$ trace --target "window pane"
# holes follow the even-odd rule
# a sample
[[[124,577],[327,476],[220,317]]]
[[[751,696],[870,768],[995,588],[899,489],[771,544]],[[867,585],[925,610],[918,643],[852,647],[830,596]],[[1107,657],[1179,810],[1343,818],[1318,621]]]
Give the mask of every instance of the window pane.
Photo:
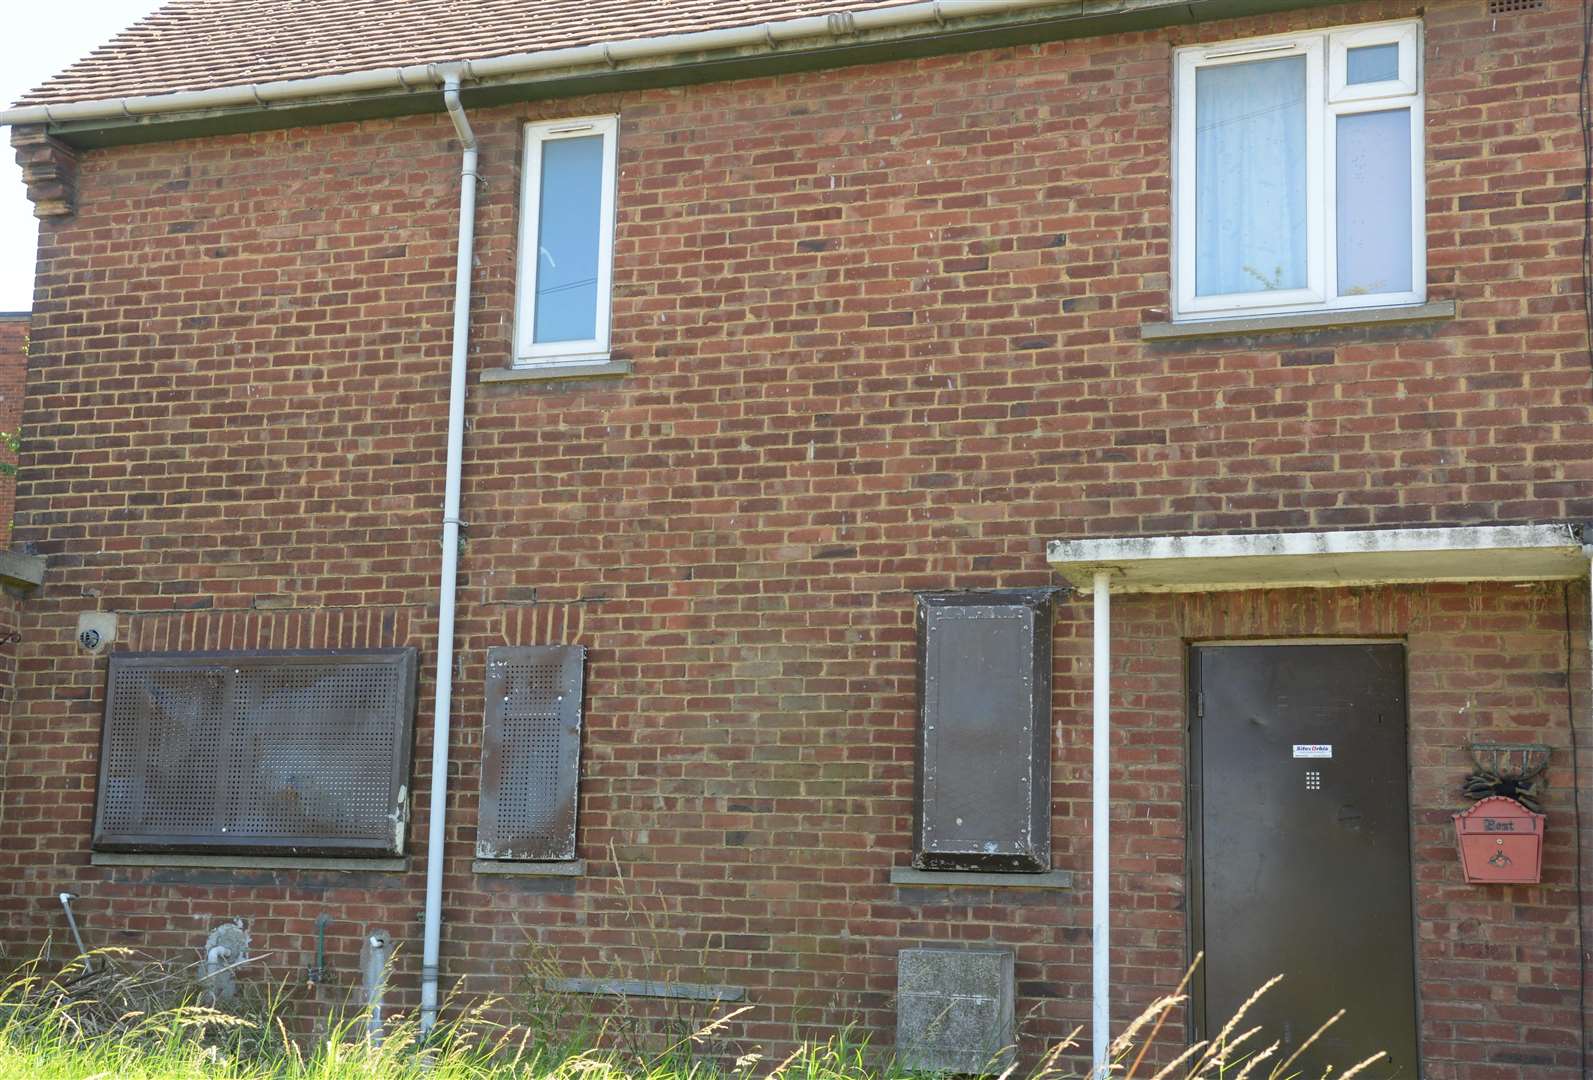
[[[1410,109],[1339,115],[1336,136],[1336,184],[1338,293],[1345,296],[1410,291],[1412,287],[1412,194]]]
[[[1346,52],[1346,83],[1352,85],[1397,80],[1399,76],[1399,46],[1396,42],[1376,45],[1349,48]]]
[[[533,340],[537,343],[591,340],[596,337],[597,288],[602,184],[603,139],[601,135],[548,140],[542,148],[534,326]]]
[[[1306,219],[1306,59],[1302,55],[1200,68],[1196,73],[1196,294],[1204,296],[1300,288],[1307,284]]]

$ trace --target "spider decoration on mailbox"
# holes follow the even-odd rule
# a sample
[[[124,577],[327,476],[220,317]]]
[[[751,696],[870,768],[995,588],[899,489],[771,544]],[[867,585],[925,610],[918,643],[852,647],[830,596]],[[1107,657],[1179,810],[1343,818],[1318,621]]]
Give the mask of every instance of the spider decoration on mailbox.
[[[1461,793],[1472,802],[1495,796],[1513,799],[1534,812],[1542,813],[1541,801],[1547,786],[1545,775],[1550,756],[1550,747],[1541,744],[1515,745],[1482,743],[1471,746],[1476,767],[1465,779]]]

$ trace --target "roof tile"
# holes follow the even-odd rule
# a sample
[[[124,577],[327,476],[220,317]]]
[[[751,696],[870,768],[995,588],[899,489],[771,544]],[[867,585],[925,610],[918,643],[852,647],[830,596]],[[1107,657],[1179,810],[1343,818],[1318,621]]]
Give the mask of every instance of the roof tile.
[[[394,66],[483,58],[651,36],[753,25],[767,21],[902,5],[908,0],[410,0],[173,0],[24,97],[18,104],[49,104],[195,90],[337,74]]]

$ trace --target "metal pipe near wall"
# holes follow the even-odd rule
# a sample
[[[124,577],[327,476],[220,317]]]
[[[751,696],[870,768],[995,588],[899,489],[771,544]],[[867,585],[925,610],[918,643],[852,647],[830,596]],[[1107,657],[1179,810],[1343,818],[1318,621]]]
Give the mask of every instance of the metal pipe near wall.
[[[373,1045],[380,1045],[384,1035],[384,1023],[383,1008],[391,950],[391,938],[386,930],[377,930],[367,935],[361,954],[362,979],[367,1015],[367,1035]]]
[[[1110,1039],[1109,978],[1110,942],[1109,826],[1110,712],[1110,646],[1111,634],[1109,573],[1100,572],[1093,576],[1093,633],[1092,828],[1092,1024],[1092,1060],[1100,1078],[1108,1076],[1110,1064],[1107,1060]]]
[[[437,1017],[448,770],[460,514],[467,355],[472,276],[478,154],[476,139],[459,101],[459,73],[445,68],[441,73],[446,106],[463,147],[455,289],[438,616],[438,635],[423,938],[421,999],[421,1037],[433,1029]]]
[[[71,906],[72,902],[78,898],[76,894],[68,891],[64,891],[58,894],[58,899],[63,909],[73,939],[78,949],[79,955],[83,961],[85,974],[94,970],[83,940]]]

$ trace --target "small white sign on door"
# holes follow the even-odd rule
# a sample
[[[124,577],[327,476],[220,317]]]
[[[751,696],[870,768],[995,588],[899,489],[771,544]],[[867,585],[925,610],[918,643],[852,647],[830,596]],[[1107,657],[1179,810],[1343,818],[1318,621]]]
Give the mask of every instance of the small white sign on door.
[[[1331,744],[1293,744],[1293,758],[1298,759],[1306,758],[1315,759],[1331,759],[1333,755],[1333,748]]]

